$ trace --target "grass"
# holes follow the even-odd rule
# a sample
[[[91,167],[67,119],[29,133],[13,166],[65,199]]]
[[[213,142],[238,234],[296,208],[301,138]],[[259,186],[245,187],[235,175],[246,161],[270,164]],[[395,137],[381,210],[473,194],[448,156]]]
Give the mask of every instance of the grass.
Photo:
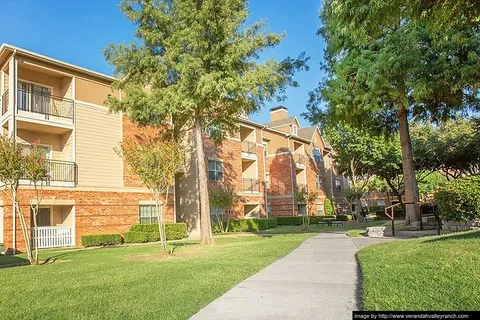
[[[238,283],[288,253],[313,234],[277,235],[269,237],[255,236],[248,237],[237,235],[216,238],[216,246],[202,247],[195,242],[178,242],[169,244],[177,247],[175,251],[176,256],[165,259],[158,259],[159,244],[154,244],[83,250],[55,250],[41,251],[40,260],[48,260],[48,264],[37,266],[25,266],[0,269],[2,280],[0,295],[5,301],[0,306],[1,319],[186,319]],[[9,264],[25,257],[19,256],[13,257],[0,257],[0,264]]]
[[[397,242],[393,242],[367,247],[358,252],[363,278],[363,297],[365,310],[480,310],[480,230],[462,233]]]
[[[356,229],[354,230],[350,230],[347,232],[347,236],[350,237],[362,237],[365,233],[365,229],[359,230],[360,229]]]

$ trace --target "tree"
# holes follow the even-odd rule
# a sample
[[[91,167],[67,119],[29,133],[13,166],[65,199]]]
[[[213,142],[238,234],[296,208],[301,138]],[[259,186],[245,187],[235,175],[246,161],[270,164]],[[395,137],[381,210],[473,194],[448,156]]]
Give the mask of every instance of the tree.
[[[34,249],[33,264],[38,264],[38,246],[37,231],[38,233],[37,217],[42,199],[43,199],[43,185],[48,175],[49,165],[44,151],[37,147],[40,141],[36,141],[26,150],[28,150],[23,158],[24,164],[24,178],[30,181],[30,186],[33,187],[35,198],[34,202],[30,201],[30,206],[32,214],[31,218],[33,222],[35,232],[32,241]]]
[[[285,35],[266,32],[264,21],[245,26],[248,15],[248,0],[150,0],[146,1],[122,0],[120,10],[138,27],[135,34],[139,41],[129,45],[110,44],[104,52],[107,61],[114,66],[114,73],[122,77],[112,85],[126,94],[121,100],[110,97],[109,102],[112,111],[126,113],[133,121],[143,124],[164,125],[173,121],[176,137],[192,129],[195,143],[195,157],[197,161],[201,244],[205,245],[213,243],[210,218],[206,171],[202,137],[203,132],[210,132],[216,140],[221,140],[225,135],[237,129],[237,116],[257,111],[267,101],[277,98],[281,100],[287,87],[299,85],[293,79],[294,72],[307,67],[303,54],[297,59],[288,58],[279,63],[272,58],[261,63],[257,61],[260,52],[279,44]]]
[[[137,140],[126,140],[117,151],[123,158],[125,162],[133,173],[137,174],[144,184],[152,193],[154,197],[157,215],[157,219],[162,250],[163,254],[167,255],[167,250],[165,228],[165,209],[168,202],[170,188],[175,184],[175,175],[184,163],[184,155],[181,151],[179,144],[171,139],[163,138],[144,138]],[[160,196],[165,192],[165,201],[161,203]]]
[[[221,215],[217,212],[215,212],[216,216],[216,222],[218,225],[222,234],[228,232],[229,224],[230,219],[233,212],[233,209],[240,199],[235,190],[221,187],[217,187],[209,189],[209,197],[210,203],[213,207],[223,209],[223,215]]]
[[[25,146],[16,143],[14,139],[1,135],[0,138],[0,180],[3,184],[2,188],[12,201],[14,211],[11,215],[15,218],[17,212],[19,218],[26,249],[27,257],[30,264],[38,264],[38,249],[35,242],[35,257],[32,253],[32,243],[28,226],[22,209],[19,203],[18,191],[20,184],[20,180],[25,179],[31,179],[31,183],[34,184],[37,197],[37,208],[32,217],[36,229],[36,214],[38,211],[39,200],[37,187],[39,182],[46,178],[47,172],[46,160],[40,149],[34,144],[29,148],[29,152],[25,154]]]
[[[337,121],[379,132],[399,132],[400,138],[407,213],[407,223],[419,220],[418,208],[415,204],[419,199],[410,136],[409,119],[431,119],[436,122],[445,120],[466,110],[479,108],[478,86],[480,77],[480,38],[478,28],[457,25],[450,28],[451,36],[440,39],[441,34],[433,31],[428,25],[419,21],[413,21],[409,13],[403,11],[403,7],[410,7],[407,1],[393,1],[397,4],[402,3],[397,9],[390,6],[387,1],[361,1],[361,6],[355,1],[324,0],[321,18],[324,25],[319,31],[327,43],[324,68],[327,73],[327,78],[312,95],[308,108],[310,118],[315,119],[321,111],[320,101],[326,102],[327,115]],[[388,19],[377,19],[380,14],[388,15]]]
[[[317,201],[319,194],[318,192],[312,191],[304,191],[302,192],[296,192],[294,195],[295,201],[299,203],[307,205],[306,206],[306,214],[302,216],[302,222],[304,229],[308,228],[310,224],[310,216],[312,215],[313,209],[314,206]]]
[[[418,169],[428,170],[431,172],[440,171],[449,179],[456,179],[463,175],[471,175],[477,173],[479,169],[478,166],[480,162],[480,140],[475,128],[473,120],[460,118],[460,119],[448,121],[439,125],[433,125],[428,122],[424,124],[416,123],[412,128],[412,142],[414,153],[414,158]]]

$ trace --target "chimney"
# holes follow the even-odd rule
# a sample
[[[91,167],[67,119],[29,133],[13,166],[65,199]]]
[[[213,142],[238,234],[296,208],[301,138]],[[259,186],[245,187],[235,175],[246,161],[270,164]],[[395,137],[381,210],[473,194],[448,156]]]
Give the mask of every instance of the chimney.
[[[276,106],[278,107],[271,108],[270,111],[270,121],[272,122],[278,120],[284,119],[288,117],[288,110],[286,107],[282,106]]]

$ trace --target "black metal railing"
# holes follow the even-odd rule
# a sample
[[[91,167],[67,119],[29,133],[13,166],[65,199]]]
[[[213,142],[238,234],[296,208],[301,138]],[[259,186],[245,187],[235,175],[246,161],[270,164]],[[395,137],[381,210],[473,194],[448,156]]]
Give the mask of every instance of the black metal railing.
[[[2,115],[3,115],[8,111],[9,99],[9,90],[6,90],[3,94],[1,98],[2,110]]]
[[[17,110],[41,114],[49,116],[54,116],[73,120],[74,114],[74,101],[70,99],[65,98],[38,92],[31,91],[19,88],[17,91]]]
[[[260,190],[260,180],[258,179],[244,178],[243,181],[243,191],[252,192],[259,192]]]
[[[247,141],[243,141],[241,144],[241,151],[245,153],[253,154],[257,154],[256,142]]]
[[[296,192],[307,192],[307,188],[306,184],[298,183],[296,185]]]
[[[296,153],[294,153],[293,156],[295,163],[298,164],[305,165],[305,159],[306,159],[305,155]]]
[[[64,182],[77,184],[77,177],[78,167],[75,162],[62,161],[54,160],[47,160],[46,163],[47,168],[46,172],[46,176],[44,180],[45,185],[49,185],[53,182]],[[26,176],[23,178],[28,179],[28,177]]]

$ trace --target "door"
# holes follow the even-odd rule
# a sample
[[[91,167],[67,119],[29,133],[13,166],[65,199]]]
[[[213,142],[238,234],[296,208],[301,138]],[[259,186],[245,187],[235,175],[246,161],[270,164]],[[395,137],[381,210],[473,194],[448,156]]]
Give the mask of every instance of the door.
[[[39,210],[37,214],[37,226],[40,227],[47,226],[51,226],[51,222],[50,215],[51,217],[51,212],[50,208],[39,208]]]
[[[52,93],[50,88],[41,86],[35,84],[27,83],[22,81],[18,81],[18,92],[17,97],[18,109],[23,111],[27,111],[44,114],[51,114],[51,95]]]

